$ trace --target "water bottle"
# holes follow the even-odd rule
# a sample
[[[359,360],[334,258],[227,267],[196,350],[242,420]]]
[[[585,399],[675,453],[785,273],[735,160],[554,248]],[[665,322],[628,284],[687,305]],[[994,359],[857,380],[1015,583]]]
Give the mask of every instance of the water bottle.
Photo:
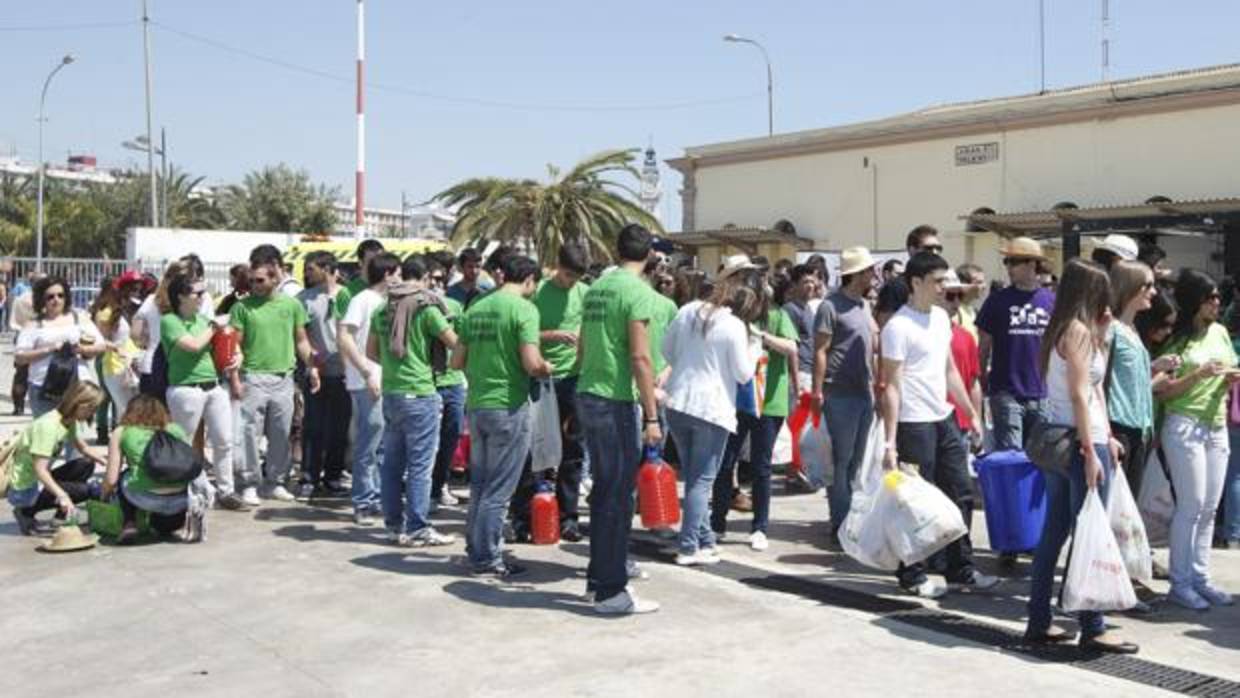
[[[653,530],[676,528],[680,521],[680,506],[677,489],[675,471],[662,460],[657,446],[647,446],[644,451],[643,462],[638,473],[639,508],[643,527]]]

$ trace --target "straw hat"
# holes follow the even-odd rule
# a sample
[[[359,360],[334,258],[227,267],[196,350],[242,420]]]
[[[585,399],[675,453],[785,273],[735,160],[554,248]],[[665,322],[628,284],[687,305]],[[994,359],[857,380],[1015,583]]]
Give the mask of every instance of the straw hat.
[[[1002,256],[1006,258],[1029,258],[1041,260],[1046,259],[1041,244],[1029,237],[1020,236],[1012,238],[1006,244],[1001,251]]]
[[[1138,253],[1138,247],[1136,242],[1129,236],[1117,234],[1110,234],[1104,238],[1097,248],[1108,251],[1127,261],[1133,261],[1137,259]]]
[[[39,546],[38,550],[49,553],[72,552],[91,548],[96,545],[98,538],[93,534],[85,534],[77,524],[66,523],[57,530],[50,541]]]
[[[863,246],[857,246],[845,249],[841,252],[840,261],[839,276],[846,276],[874,267],[877,263],[873,258],[867,248]]]
[[[717,275],[718,280],[722,280],[727,278],[736,273],[747,270],[759,269],[760,267],[752,262],[747,255],[741,254],[725,257],[723,261],[723,267]]]

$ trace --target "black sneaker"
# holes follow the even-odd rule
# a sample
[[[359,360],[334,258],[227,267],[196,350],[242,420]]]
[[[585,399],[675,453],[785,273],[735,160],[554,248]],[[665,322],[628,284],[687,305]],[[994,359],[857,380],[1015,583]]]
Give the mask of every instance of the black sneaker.
[[[35,535],[44,532],[39,523],[34,516],[23,513],[20,508],[13,508],[13,515],[19,528],[21,535],[26,536]]]
[[[137,542],[139,535],[137,525],[131,522],[124,524],[116,540],[117,545],[131,545]]]
[[[528,570],[525,566],[516,563],[508,562],[494,567],[471,571],[471,576],[478,578],[491,578],[503,581],[518,577],[526,574]]]
[[[234,492],[229,493],[221,496],[217,499],[218,508],[226,510],[240,512],[246,512],[250,510],[239,495]]]
[[[578,542],[582,540],[583,536],[577,523],[571,521],[565,523],[561,528],[560,536],[562,540],[569,542]]]

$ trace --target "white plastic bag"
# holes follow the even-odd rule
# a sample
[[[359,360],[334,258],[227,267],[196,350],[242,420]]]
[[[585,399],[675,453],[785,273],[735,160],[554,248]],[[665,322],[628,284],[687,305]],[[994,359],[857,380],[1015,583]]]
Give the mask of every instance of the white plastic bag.
[[[1176,507],[1171,485],[1163,469],[1158,449],[1152,449],[1147,461],[1142,479],[1141,491],[1138,495],[1137,505],[1144,524],[1148,546],[1162,546],[1168,543],[1171,521]]]
[[[1136,605],[1137,599],[1107,515],[1096,489],[1090,488],[1076,521],[1073,544],[1063,589],[1062,606],[1064,611],[1115,611],[1126,610]]]
[[[539,380],[539,398],[531,402],[531,452],[532,470],[536,472],[559,467],[562,455],[562,445],[561,426],[556,395],[551,379]]]
[[[820,417],[816,427],[812,418],[807,420],[799,436],[799,449],[802,463],[806,469],[806,473],[812,483],[816,486],[828,486],[833,484],[834,472],[831,442],[826,426],[826,419]]]
[[[963,536],[968,532],[959,508],[937,487],[921,478],[918,474],[898,470],[886,473],[883,479],[883,491],[892,493],[894,504],[887,518],[888,538],[900,561],[910,564],[922,561]]]
[[[1122,468],[1116,468],[1108,493],[1107,509],[1112,530],[1130,578],[1148,585],[1153,581],[1152,556],[1144,525]]]
[[[881,420],[875,419],[866,442],[863,458],[853,486],[849,512],[839,530],[840,543],[847,555],[863,564],[877,569],[891,571],[898,567],[899,559],[886,534],[886,524],[894,497],[889,495],[878,502],[882,488],[883,470],[882,466],[884,435]]]

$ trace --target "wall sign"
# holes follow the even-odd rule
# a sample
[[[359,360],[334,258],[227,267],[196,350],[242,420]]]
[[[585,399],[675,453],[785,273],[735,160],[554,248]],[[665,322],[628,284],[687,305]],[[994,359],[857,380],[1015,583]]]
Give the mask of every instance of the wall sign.
[[[999,142],[994,142],[961,145],[955,146],[955,166],[963,166],[983,164],[999,160]]]

